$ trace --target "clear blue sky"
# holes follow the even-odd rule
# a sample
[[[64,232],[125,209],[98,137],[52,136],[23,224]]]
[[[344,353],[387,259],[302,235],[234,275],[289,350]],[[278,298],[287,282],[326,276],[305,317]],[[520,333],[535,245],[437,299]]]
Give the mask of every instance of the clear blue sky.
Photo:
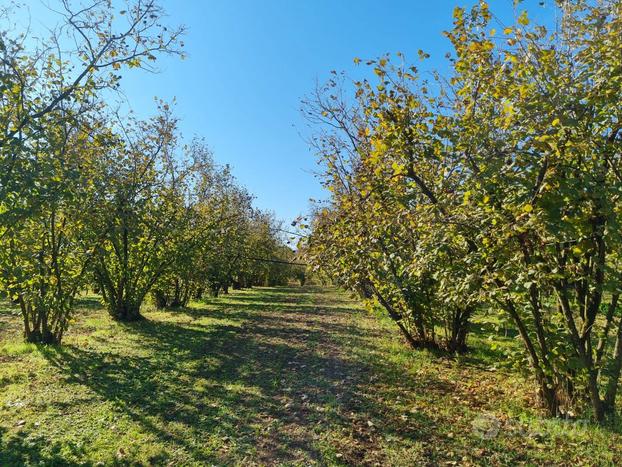
[[[325,195],[311,172],[317,168],[314,157],[300,133],[309,134],[299,109],[301,99],[314,89],[316,81],[325,82],[331,70],[344,70],[355,77],[365,71],[353,65],[353,57],[374,58],[386,53],[403,52],[408,60],[417,63],[417,49],[423,49],[433,56],[427,66],[443,69],[449,45],[441,32],[451,27],[453,8],[457,5],[472,6],[475,0],[162,0],[171,24],[181,23],[189,28],[184,41],[188,57],[185,61],[170,57],[160,61],[160,74],[152,75],[142,72],[125,72],[122,86],[134,110],[143,117],[154,112],[154,96],[169,100],[175,97],[184,137],[203,135],[214,152],[217,161],[230,164],[236,177],[255,195],[257,207],[274,211],[278,217],[288,221],[307,210],[309,197],[322,199]],[[511,20],[514,14],[512,0],[491,0],[491,10],[504,20]],[[547,0],[544,11],[537,0],[528,0],[519,4],[519,9],[528,9],[532,18],[549,14],[553,0]],[[35,16],[41,12],[39,0],[30,0],[34,20],[46,21]]]

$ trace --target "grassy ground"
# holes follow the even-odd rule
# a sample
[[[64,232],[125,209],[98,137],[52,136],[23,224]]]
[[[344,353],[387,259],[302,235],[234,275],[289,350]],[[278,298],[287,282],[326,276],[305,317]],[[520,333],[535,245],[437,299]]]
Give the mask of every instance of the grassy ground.
[[[583,465],[622,465],[622,439],[617,428],[600,428],[584,423],[545,420],[536,411],[524,378],[510,370],[489,367],[498,357],[484,338],[474,335],[475,354],[460,362],[437,358],[427,353],[408,351],[390,323],[368,314],[334,289],[308,288],[264,288],[234,293],[227,297],[196,303],[184,311],[147,311],[148,321],[124,325],[110,321],[93,296],[82,299],[80,312],[62,347],[39,347],[21,343],[19,315],[5,303],[0,312],[0,465],[312,465]],[[509,337],[497,340],[511,347],[513,340]]]

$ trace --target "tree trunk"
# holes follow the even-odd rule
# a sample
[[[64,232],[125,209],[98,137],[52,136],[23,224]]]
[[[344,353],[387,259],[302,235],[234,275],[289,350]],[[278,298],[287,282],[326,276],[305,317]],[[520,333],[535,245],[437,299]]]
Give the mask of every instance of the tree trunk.
[[[360,298],[363,299],[370,299],[374,296],[373,292],[372,287],[367,281],[362,281],[356,288]]]
[[[26,342],[31,343],[51,345],[60,344],[62,340],[46,326],[39,322],[39,326],[33,329],[29,329],[25,330],[24,337]]]
[[[596,355],[596,366],[600,367],[601,362],[603,357],[609,336],[610,329],[613,324],[613,320],[619,298],[619,294],[618,293],[612,295],[611,301],[607,309],[605,320],[605,326],[602,334],[597,346]]]
[[[124,302],[123,302],[112,305],[114,306],[109,311],[111,316],[115,321],[128,322],[137,321],[145,318],[140,314],[140,305]]]
[[[465,353],[467,350],[467,339],[469,327],[469,321],[473,311],[473,307],[467,307],[465,308],[457,308],[453,314],[451,326],[451,334],[447,346],[447,350],[452,353]]]
[[[166,294],[163,291],[159,290],[155,290],[153,294],[154,299],[154,303],[157,309],[163,309],[167,306],[167,302],[168,302]]]
[[[620,318],[612,360],[608,373],[609,379],[604,400],[604,411],[608,414],[613,414],[615,410],[615,402],[619,386],[619,381],[622,370],[622,318]]]
[[[420,346],[419,342],[415,339],[406,327],[403,325],[401,317],[393,308],[390,303],[386,300],[378,290],[374,288],[374,293],[376,297],[381,304],[387,311],[390,317],[396,324],[400,330],[400,331],[412,349],[413,348],[419,348]]]
[[[507,298],[503,301],[498,302],[509,314],[517,327],[522,340],[528,353],[531,366],[534,371],[539,388],[539,395],[543,405],[550,416],[557,417],[559,414],[560,402],[556,386],[551,378],[546,374],[544,370],[536,349],[529,335],[528,329],[519,314],[513,302]]]
[[[29,302],[21,295],[17,299],[21,309],[24,320],[24,340],[29,343],[46,344],[60,344],[62,339],[62,332],[56,332],[49,328],[45,310],[36,309],[36,306]]]

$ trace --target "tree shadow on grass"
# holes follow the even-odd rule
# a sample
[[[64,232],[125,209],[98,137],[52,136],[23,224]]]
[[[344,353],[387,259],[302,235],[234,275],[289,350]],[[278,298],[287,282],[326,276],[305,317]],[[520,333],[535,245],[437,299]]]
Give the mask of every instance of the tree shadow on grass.
[[[64,446],[58,442],[50,444],[50,442],[42,436],[31,433],[23,429],[12,435],[8,435],[6,429],[0,427],[0,465],[7,467],[11,466],[20,467],[26,465],[39,465],[65,467],[72,467],[84,464],[67,461],[66,456],[66,451],[69,450],[75,455],[84,455],[84,449],[76,446]]]
[[[276,311],[259,309],[247,314],[243,327],[227,324],[182,324],[150,320],[124,325],[125,330],[140,342],[140,355],[113,353],[73,346],[49,347],[41,350],[46,358],[63,372],[66,384],[84,385],[104,400],[113,402],[116,408],[127,415],[144,430],[156,436],[172,450],[181,449],[196,463],[219,463],[249,457],[268,463],[293,460],[302,453],[306,459],[321,459],[322,455],[313,441],[313,430],[320,424],[329,424],[333,429],[351,430],[361,446],[369,443],[372,429],[363,420],[380,420],[384,436],[414,439],[426,437],[433,424],[422,414],[405,424],[389,400],[385,402],[374,397],[373,376],[381,373],[383,385],[394,386],[397,392],[415,389],[416,381],[406,388],[402,375],[389,365],[372,365],[340,355],[332,335],[336,335],[354,344],[366,337],[360,330],[335,322],[322,322],[331,313],[347,313],[333,310]],[[365,452],[363,447],[352,453],[352,462],[362,461]],[[219,437],[214,444],[198,445],[191,440]],[[193,308],[184,313],[213,314],[209,311]]]

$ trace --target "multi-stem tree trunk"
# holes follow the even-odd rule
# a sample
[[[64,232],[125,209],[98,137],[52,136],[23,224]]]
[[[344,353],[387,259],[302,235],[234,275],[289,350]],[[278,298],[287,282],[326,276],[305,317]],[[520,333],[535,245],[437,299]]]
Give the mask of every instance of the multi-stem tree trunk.
[[[174,291],[170,306],[174,308],[178,308],[184,306],[185,306],[184,299],[184,286],[182,282],[177,277],[174,281]]]
[[[47,311],[39,306],[28,303],[20,296],[19,302],[24,319],[24,338],[26,342],[44,344],[60,344],[62,337],[62,330],[56,326],[52,327],[48,320]]]
[[[467,345],[467,339],[469,328],[469,324],[470,318],[474,311],[472,306],[468,306],[466,307],[457,307],[451,315],[450,331],[448,337],[446,345],[447,350],[451,353],[464,353],[468,350]]]
[[[178,278],[174,280],[174,285],[172,289],[165,284],[154,290],[152,294],[156,308],[161,309],[168,307],[174,308],[185,307],[193,296],[196,298],[201,296],[202,292],[202,288],[197,291],[196,292],[189,282]]]
[[[113,303],[109,308],[109,312],[112,318],[117,321],[128,322],[136,321],[144,319],[140,312],[140,305],[132,301],[123,301],[121,302]]]
[[[34,296],[25,294],[21,294],[16,298],[21,310],[24,324],[24,337],[27,342],[45,344],[60,344],[64,333],[68,326],[71,312],[73,305],[73,293],[61,294],[57,288],[55,296],[46,286],[47,295],[38,295]]]
[[[553,370],[547,357],[541,353],[536,345],[523,318],[519,313],[514,302],[508,298],[498,302],[502,307],[510,316],[517,328],[528,355],[530,364],[534,373],[536,381],[538,385],[538,394],[543,406],[550,416],[558,416],[560,412],[560,407],[561,403],[558,391],[558,385],[555,380],[553,374]],[[498,279],[496,285],[501,288],[504,284]],[[540,343],[540,351],[542,350],[542,343]]]
[[[404,317],[380,291],[375,287],[371,281],[367,282],[365,287],[372,291],[374,296],[380,304],[387,312],[389,316],[396,324],[410,347],[414,349],[420,349],[424,348],[433,349],[438,349],[437,343],[433,340],[425,339],[421,339],[406,326]]]
[[[100,262],[100,266],[95,268],[95,273],[98,280],[104,301],[106,304],[109,314],[113,320],[128,322],[141,320],[143,317],[140,313],[140,308],[145,296],[149,291],[150,287],[147,287],[140,292],[134,288],[129,286],[130,282],[127,277],[127,274],[122,274],[120,278],[116,280],[112,279],[106,267]]]
[[[219,294],[221,288],[220,284],[213,284],[210,286],[210,290],[211,296],[217,298]]]
[[[63,235],[57,231],[59,224],[62,228],[65,224],[64,218],[57,224],[56,210],[52,209],[49,220],[48,230],[41,240],[41,249],[35,257],[37,262],[37,280],[30,286],[23,287],[14,301],[19,304],[24,322],[24,337],[27,342],[46,344],[60,344],[64,333],[68,326],[78,283],[69,278],[63,267],[67,265],[68,258],[62,256],[62,249]],[[80,277],[86,266],[86,261],[81,267],[77,276]]]
[[[608,375],[609,379],[604,399],[604,410],[607,415],[613,415],[615,412],[615,403],[618,391],[620,378],[622,371],[622,318],[620,318],[618,325],[616,340],[611,363],[608,369]]]
[[[153,297],[155,306],[158,309],[162,309],[166,308],[169,302],[169,301],[168,297],[166,293],[160,289],[156,289],[153,293]]]

